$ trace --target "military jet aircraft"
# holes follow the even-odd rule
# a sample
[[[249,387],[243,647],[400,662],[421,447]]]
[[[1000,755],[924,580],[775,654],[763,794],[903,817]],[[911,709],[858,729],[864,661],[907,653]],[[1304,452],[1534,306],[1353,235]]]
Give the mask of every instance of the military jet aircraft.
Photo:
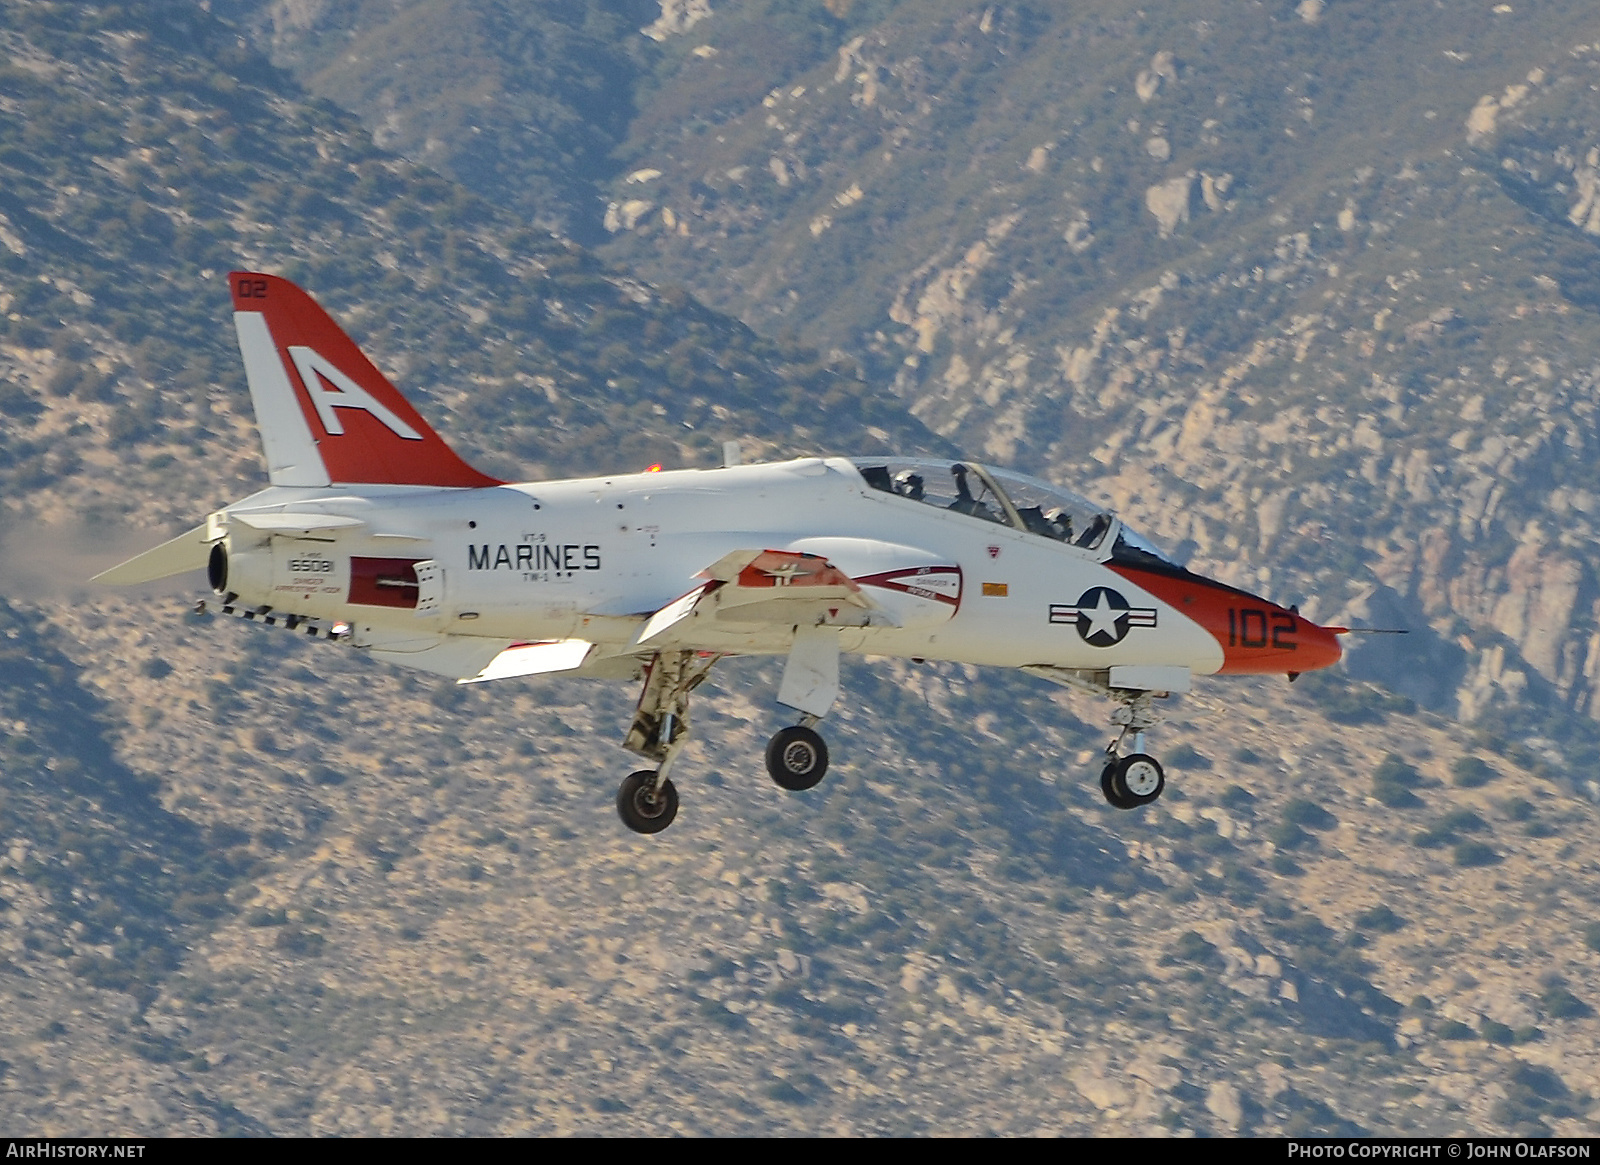
[[[785,790],[810,789],[828,770],[829,751],[815,727],[837,701],[842,652],[1012,668],[1117,701],[1100,786],[1111,805],[1131,810],[1161,796],[1165,772],[1144,744],[1161,696],[1188,691],[1194,674],[1296,674],[1336,663],[1341,631],[1172,563],[1113,514],[1049,483],[981,464],[912,458],[825,458],[529,483],[503,483],[466,465],[305,291],[272,274],[230,274],[234,319],[271,485],[212,514],[198,527],[98,576],[101,583],[135,584],[205,567],[221,612],[349,645],[376,658],[472,684],[546,672],[634,681],[642,688],[623,746],[650,763],[623,780],[617,802],[623,823],[642,834],[663,831],[679,811],[671,772],[689,736],[690,695],[724,656],[760,654],[786,658],[777,700],[797,715],[766,747],[767,772]]]

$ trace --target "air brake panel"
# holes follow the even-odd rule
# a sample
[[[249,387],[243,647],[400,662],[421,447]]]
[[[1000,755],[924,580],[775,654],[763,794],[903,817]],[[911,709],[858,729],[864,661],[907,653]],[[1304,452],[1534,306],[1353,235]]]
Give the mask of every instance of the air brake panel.
[[[419,595],[419,581],[415,567],[418,562],[427,560],[363,557],[350,558],[351,568],[349,594],[349,602],[355,604],[410,609],[417,608]]]

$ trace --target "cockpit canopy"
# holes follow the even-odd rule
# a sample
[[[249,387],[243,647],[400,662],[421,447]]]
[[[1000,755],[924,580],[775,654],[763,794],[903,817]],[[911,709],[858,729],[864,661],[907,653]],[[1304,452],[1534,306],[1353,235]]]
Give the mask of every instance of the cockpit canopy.
[[[1113,556],[1152,558],[1170,565],[1170,561],[1155,546],[1118,521],[1111,513],[1076,494],[1049,483],[1011,471],[991,469],[972,463],[930,459],[881,459],[857,458],[852,461],[870,487],[890,494],[1029,532],[1090,551],[1100,551],[1108,533],[1115,529]]]

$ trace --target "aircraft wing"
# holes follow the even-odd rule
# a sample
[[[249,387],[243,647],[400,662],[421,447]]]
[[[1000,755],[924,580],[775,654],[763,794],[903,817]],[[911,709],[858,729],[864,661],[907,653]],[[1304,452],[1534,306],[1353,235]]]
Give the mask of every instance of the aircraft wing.
[[[793,551],[739,550],[724,556],[698,574],[704,581],[652,615],[639,634],[637,643],[656,645],[683,638],[688,622],[709,619],[720,625],[767,626],[823,625],[842,626],[895,626],[898,622],[843,571],[823,556]]]

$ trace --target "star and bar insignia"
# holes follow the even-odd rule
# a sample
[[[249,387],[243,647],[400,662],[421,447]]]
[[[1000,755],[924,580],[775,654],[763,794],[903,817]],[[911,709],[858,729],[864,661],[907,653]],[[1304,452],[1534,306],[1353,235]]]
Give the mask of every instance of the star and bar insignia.
[[[1075,624],[1080,635],[1086,643],[1096,647],[1109,647],[1121,642],[1132,627],[1155,627],[1157,623],[1157,609],[1131,607],[1125,597],[1115,590],[1105,587],[1092,587],[1084,592],[1075,604],[1050,604],[1049,609],[1049,623],[1061,625]]]

